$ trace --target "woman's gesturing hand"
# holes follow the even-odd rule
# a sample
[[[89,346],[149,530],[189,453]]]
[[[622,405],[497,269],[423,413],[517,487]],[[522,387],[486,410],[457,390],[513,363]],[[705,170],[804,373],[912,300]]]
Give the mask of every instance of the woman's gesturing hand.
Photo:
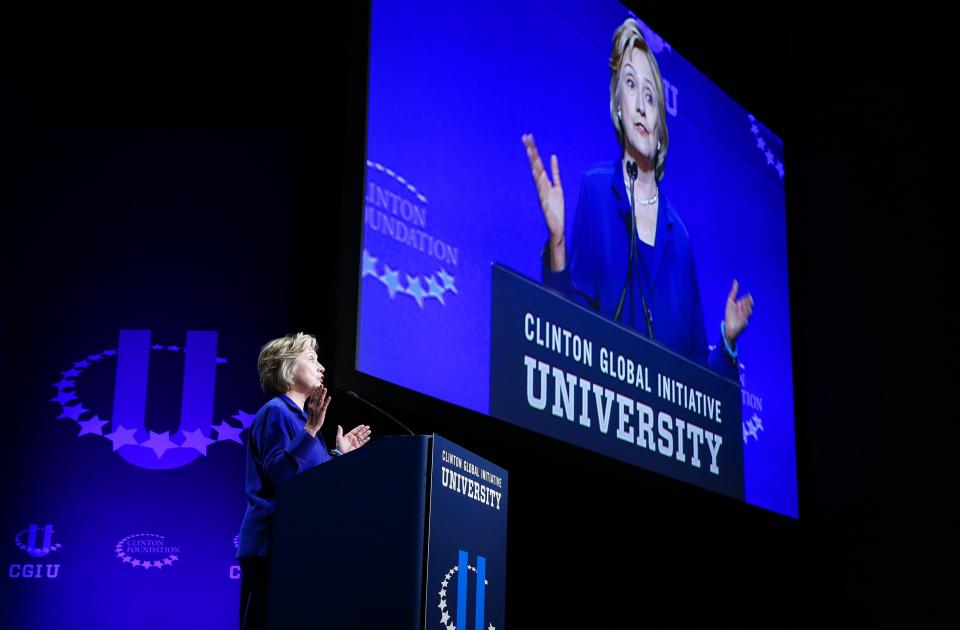
[[[323,425],[325,419],[325,415],[330,402],[331,398],[327,393],[327,389],[321,384],[310,394],[306,400],[306,405],[309,419],[304,428],[314,437]]]
[[[564,229],[564,200],[559,171],[558,159],[556,155],[551,155],[551,167],[553,182],[551,182],[538,151],[532,134],[524,134],[522,138],[528,157],[533,177],[550,236],[551,266],[554,271],[561,271],[565,266]]]
[[[369,425],[359,425],[352,430],[348,434],[343,434],[342,426],[338,425],[336,439],[336,447],[343,453],[347,453],[363,445],[369,441],[371,430]]]
[[[725,332],[729,345],[733,347],[737,339],[747,325],[753,310],[754,301],[750,293],[740,299],[736,299],[738,290],[738,281],[734,279],[731,290],[726,301],[725,314]]]

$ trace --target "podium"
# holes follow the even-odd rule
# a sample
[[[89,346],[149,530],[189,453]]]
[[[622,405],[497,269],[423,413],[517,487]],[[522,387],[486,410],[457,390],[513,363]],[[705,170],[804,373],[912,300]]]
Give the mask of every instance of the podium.
[[[268,628],[351,628],[420,629],[455,625],[458,630],[504,628],[507,521],[507,472],[437,434],[408,436],[387,436],[288,479],[277,486],[267,611]]]

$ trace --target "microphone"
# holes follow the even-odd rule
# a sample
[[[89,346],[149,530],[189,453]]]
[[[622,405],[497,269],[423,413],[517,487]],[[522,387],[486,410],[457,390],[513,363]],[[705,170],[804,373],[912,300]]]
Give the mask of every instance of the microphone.
[[[619,323],[625,299],[626,291],[634,271],[636,252],[636,222],[634,192],[634,184],[639,174],[638,165],[633,161],[627,161],[625,166],[630,182],[629,194],[631,217],[630,242],[629,265],[624,285],[620,295],[614,317],[615,321]],[[649,339],[653,340],[652,321],[643,293],[641,291],[641,302]]]
[[[619,297],[614,316],[614,320],[619,323],[625,299],[626,292],[632,276],[634,264],[635,248],[635,238],[634,234],[636,229],[633,196],[634,183],[638,175],[638,167],[634,161],[627,161],[626,166],[627,173],[630,180],[630,188],[629,192],[630,198],[631,222],[629,258],[629,264],[625,281]]]
[[[349,389],[346,394],[368,406],[383,416],[389,419],[404,429],[409,435],[413,436],[414,434],[411,430],[393,416],[378,407],[371,402],[360,396],[355,392]]]

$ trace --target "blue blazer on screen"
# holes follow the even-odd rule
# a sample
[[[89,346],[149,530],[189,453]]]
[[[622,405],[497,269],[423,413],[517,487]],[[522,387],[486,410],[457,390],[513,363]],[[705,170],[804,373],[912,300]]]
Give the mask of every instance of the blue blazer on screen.
[[[708,346],[698,281],[689,234],[675,209],[661,189],[654,246],[647,245],[634,233],[637,244],[634,273],[626,295],[620,323],[647,335],[640,292],[645,296],[651,319],[654,341],[732,380],[739,380],[737,361],[727,350],[719,329],[722,311],[716,327],[717,347],[711,352]],[[565,238],[567,253],[565,270],[553,272],[550,266],[549,248],[545,246],[541,254],[543,282],[571,299],[612,319],[627,276],[631,227],[630,206],[620,160],[595,164],[583,176],[572,228]]]
[[[319,431],[314,438],[304,429],[309,415],[285,394],[278,394],[264,404],[256,414],[247,437],[245,487],[247,506],[241,527],[239,544],[236,557],[259,556],[268,555],[277,483],[291,476],[330,460],[333,456],[328,452],[323,438]]]

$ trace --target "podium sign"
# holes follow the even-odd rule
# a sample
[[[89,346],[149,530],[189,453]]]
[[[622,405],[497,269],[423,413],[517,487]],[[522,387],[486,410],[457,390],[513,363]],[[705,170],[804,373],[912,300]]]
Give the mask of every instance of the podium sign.
[[[459,630],[484,630],[504,628],[506,567],[507,498],[507,472],[452,442],[434,433],[429,504],[428,561],[424,629],[453,625]]]
[[[495,263],[492,281],[490,379],[490,414],[496,418],[685,482],[743,500],[744,484],[740,388],[737,384],[613,321]]]

